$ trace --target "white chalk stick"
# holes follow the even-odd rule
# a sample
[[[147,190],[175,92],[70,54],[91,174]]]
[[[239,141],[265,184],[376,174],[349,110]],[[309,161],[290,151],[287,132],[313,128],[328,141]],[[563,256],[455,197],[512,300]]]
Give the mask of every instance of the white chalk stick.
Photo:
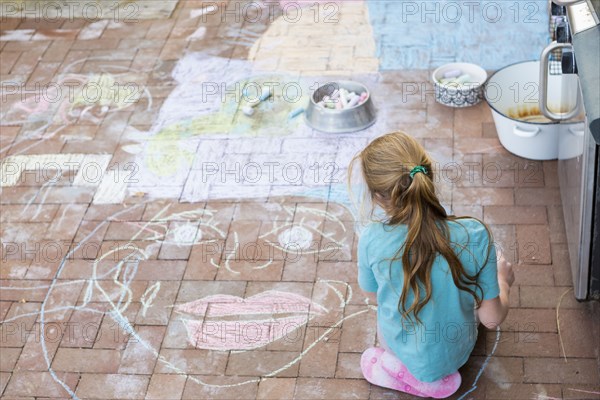
[[[245,106],[242,108],[242,112],[247,116],[252,116],[254,113],[254,108],[250,106]]]
[[[266,86],[262,88],[261,97],[260,95],[259,101],[261,101],[261,102],[265,100],[271,96],[271,92],[270,87]]]
[[[343,88],[341,92],[340,90],[340,99],[342,103],[343,106],[345,107],[349,100],[347,94],[347,90],[346,92]]]
[[[292,119],[301,114],[305,111],[304,108],[300,107],[302,108],[298,108],[290,112],[288,116],[289,119]]]
[[[348,103],[346,108],[351,108],[357,105],[360,100],[360,97],[358,96],[354,96]]]
[[[464,74],[455,79],[456,83],[462,84],[467,82],[471,79],[470,75],[466,74]]]
[[[443,78],[445,78],[446,79],[460,77],[458,76],[462,75],[462,71],[457,69],[453,69],[455,70],[449,70],[445,72],[444,71]]]

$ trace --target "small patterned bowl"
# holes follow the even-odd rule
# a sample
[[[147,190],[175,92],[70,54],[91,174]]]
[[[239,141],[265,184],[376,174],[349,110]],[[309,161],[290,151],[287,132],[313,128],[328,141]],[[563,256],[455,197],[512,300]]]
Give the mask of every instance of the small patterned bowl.
[[[432,73],[432,78],[435,90],[435,100],[439,103],[450,107],[461,108],[475,105],[482,101],[483,97],[484,84],[488,77],[486,71],[478,65],[467,63],[449,63],[438,68]],[[468,74],[470,78],[464,84],[448,83],[441,83],[440,80],[444,77],[444,73],[458,69],[463,74]]]

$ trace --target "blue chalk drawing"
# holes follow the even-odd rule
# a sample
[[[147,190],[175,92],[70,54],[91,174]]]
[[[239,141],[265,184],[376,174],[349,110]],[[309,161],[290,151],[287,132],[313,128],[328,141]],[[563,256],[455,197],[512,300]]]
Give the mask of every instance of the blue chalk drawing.
[[[452,1],[448,0],[422,1],[375,0],[367,2],[370,21],[373,28],[381,70],[416,69],[431,69],[450,62],[468,62],[477,64],[489,70],[494,70],[519,61],[539,58],[541,52],[550,40],[549,29],[548,4],[546,0]]]

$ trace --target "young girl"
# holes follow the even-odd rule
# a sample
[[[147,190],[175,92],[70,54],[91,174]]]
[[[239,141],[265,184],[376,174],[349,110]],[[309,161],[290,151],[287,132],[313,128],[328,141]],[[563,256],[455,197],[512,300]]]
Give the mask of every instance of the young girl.
[[[371,301],[378,303],[377,320],[380,347],[369,348],[362,355],[361,366],[364,377],[373,384],[423,397],[446,398],[460,387],[461,379],[458,369],[467,362],[476,342],[478,319],[488,328],[495,329],[507,316],[509,290],[514,280],[511,265],[501,257],[497,260],[490,232],[482,222],[473,218],[458,218],[447,214],[435,193],[432,161],[419,143],[407,134],[396,132],[377,138],[353,159],[350,169],[359,162],[371,202],[383,210],[385,217],[382,221],[371,223],[361,235],[358,248],[358,279],[360,287]]]

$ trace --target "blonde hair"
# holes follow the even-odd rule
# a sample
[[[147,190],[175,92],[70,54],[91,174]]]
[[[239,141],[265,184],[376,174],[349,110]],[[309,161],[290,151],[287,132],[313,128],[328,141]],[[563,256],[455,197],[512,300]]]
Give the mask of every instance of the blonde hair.
[[[419,323],[418,312],[431,300],[431,269],[436,257],[440,254],[448,262],[454,283],[458,288],[472,294],[479,308],[481,300],[473,286],[481,292],[481,288],[477,283],[478,274],[470,275],[466,272],[459,258],[451,246],[449,229],[447,222],[462,219],[446,213],[437,196],[434,183],[433,161],[422,146],[411,136],[403,132],[395,132],[377,138],[351,160],[347,179],[352,182],[352,169],[359,160],[363,177],[368,189],[367,197],[372,203],[370,213],[372,218],[375,204],[379,205],[385,212],[387,218],[384,222],[389,225],[407,224],[407,238],[390,261],[390,275],[393,260],[401,260],[404,274],[404,281],[398,308],[403,317],[411,320],[411,312]],[[407,300],[410,290],[415,294],[411,304],[407,306]],[[487,227],[489,243],[492,243],[490,233]]]

